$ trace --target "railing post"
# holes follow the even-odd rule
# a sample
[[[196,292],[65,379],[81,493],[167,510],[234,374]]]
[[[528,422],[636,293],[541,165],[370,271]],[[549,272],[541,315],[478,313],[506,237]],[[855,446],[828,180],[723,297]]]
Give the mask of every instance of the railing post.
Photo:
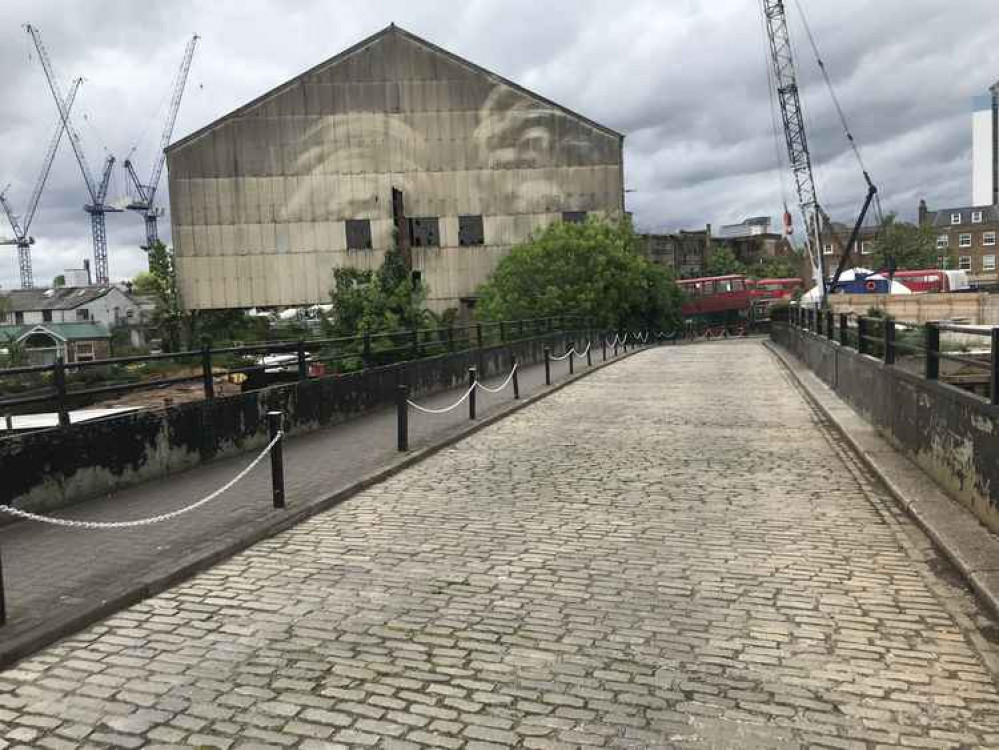
[[[13,419],[12,415],[8,413],[4,415],[5,427],[8,432],[13,432]]]
[[[517,360],[515,355],[511,355],[512,379],[512,383],[515,400],[520,398],[519,383],[517,364]]]
[[[999,405],[999,328],[993,327],[991,333],[991,379],[990,383],[991,393],[991,403],[994,405]]]
[[[619,342],[619,336],[615,331],[615,335],[613,349],[613,355],[615,358],[618,356]]]
[[[576,355],[575,348],[575,341],[570,341],[566,352],[569,356],[569,373],[570,375],[574,374],[574,359]]]
[[[67,392],[64,359],[61,356],[57,358],[53,368],[53,381],[56,391],[56,404],[58,416],[58,422],[61,427],[69,426],[70,422],[69,415],[65,403]]]
[[[362,362],[365,369],[369,368],[371,365],[371,338],[370,333],[363,334]]]
[[[885,319],[883,326],[884,350],[884,364],[891,365],[895,363],[895,321],[890,319]]]
[[[204,399],[209,400],[214,399],[215,395],[214,390],[214,381],[212,369],[211,354],[211,348],[207,345],[202,346],[202,355],[201,360],[202,368]]]
[[[399,452],[404,452],[408,450],[408,409],[409,389],[408,385],[403,384],[398,386],[397,391],[397,446]]]
[[[848,314],[842,312],[839,316],[839,343],[844,347],[848,346],[849,341],[848,334]]]
[[[298,380],[308,380],[308,366],[306,360],[305,342],[303,340],[299,340],[296,346],[298,373]]]
[[[501,343],[506,343],[506,333],[505,322],[500,321],[499,326],[500,335],[500,339]]]
[[[859,354],[865,354],[866,342],[865,337],[867,334],[867,319],[863,316],[858,316],[857,326],[858,342],[857,350]]]
[[[272,447],[270,455],[271,461],[273,507],[277,509],[285,508],[285,497],[283,455],[283,442],[284,438],[283,433]],[[272,441],[283,431],[283,414],[279,411],[269,411],[268,416],[269,434]]]
[[[0,554],[0,626],[5,625],[7,620],[6,609],[6,598],[2,564],[2,554]]]
[[[468,402],[469,404],[469,419],[473,421],[476,417],[476,394],[477,388],[475,388],[477,377],[476,367],[470,367],[468,370],[468,381],[470,390]]]
[[[453,352],[455,347],[454,344],[454,327],[449,325],[447,332],[447,344],[449,352]]]
[[[586,353],[587,365],[588,367],[592,367],[592,358],[591,354],[592,344],[591,338],[588,342]]]
[[[827,310],[826,328],[827,326],[827,338],[831,341],[835,339],[834,324],[834,317],[835,315],[832,309]]]
[[[419,332],[417,328],[413,328],[410,333],[411,343],[411,359],[418,359],[420,354],[419,337]]]
[[[550,347],[546,346],[544,348],[544,359],[545,381],[546,386],[551,386],[550,363],[550,354],[551,352]]]
[[[926,324],[925,331],[926,338],[925,367],[925,377],[929,380],[937,380],[939,376],[940,329],[937,324],[931,322]],[[994,355],[993,357],[993,367],[994,365]]]
[[[519,322],[519,338],[524,338],[524,321],[522,318]]]
[[[481,323],[476,323],[476,330],[477,348],[482,349],[483,347],[483,328]]]

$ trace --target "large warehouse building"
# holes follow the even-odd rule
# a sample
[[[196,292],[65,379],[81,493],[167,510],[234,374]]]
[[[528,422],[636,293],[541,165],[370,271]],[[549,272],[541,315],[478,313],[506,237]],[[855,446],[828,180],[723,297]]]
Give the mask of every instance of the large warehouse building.
[[[398,243],[429,288],[430,305],[438,310],[470,304],[475,290],[509,249],[552,221],[578,221],[590,214],[609,216],[623,213],[623,136],[393,25],[170,146],[167,150],[173,238],[184,305],[192,309],[237,308],[310,304],[327,301],[334,267],[377,268],[385,250]]]

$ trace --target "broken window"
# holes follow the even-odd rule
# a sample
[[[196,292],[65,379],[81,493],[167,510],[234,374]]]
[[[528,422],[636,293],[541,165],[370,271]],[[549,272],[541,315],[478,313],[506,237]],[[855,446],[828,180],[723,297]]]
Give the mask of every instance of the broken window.
[[[587,218],[587,211],[564,211],[562,214],[562,219],[563,223],[585,223]]]
[[[465,215],[459,217],[459,246],[471,246],[484,244],[484,236],[483,219],[481,215]]]
[[[412,247],[435,247],[439,246],[439,221],[437,217],[420,217],[409,219],[409,228],[411,244]]]
[[[356,219],[346,220],[346,234],[347,248],[350,250],[367,250],[372,249],[371,232],[371,225],[370,220],[365,219],[359,220]]]

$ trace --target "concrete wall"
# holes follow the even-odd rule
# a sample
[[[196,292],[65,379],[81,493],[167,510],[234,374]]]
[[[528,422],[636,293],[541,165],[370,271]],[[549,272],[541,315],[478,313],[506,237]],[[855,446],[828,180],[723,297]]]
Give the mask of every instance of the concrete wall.
[[[542,361],[544,345],[563,349],[569,336],[560,333],[505,345],[411,361],[350,374],[320,378],[207,401],[192,402],[157,411],[143,411],[112,418],[0,439],[0,502],[32,510],[50,510],[93,497],[106,495],[125,487],[178,472],[217,457],[228,456],[259,448],[267,442],[266,412],[276,409],[285,412],[288,431],[292,434],[333,426],[394,403],[398,384],[409,383],[415,397],[455,388],[466,382],[468,368],[475,365],[483,378],[508,372],[511,352],[523,365]]]
[[[999,325],[999,296],[981,293],[947,293],[942,294],[885,295],[881,294],[836,294],[829,297],[830,303],[836,313],[852,313],[865,316],[872,307],[881,310],[900,321],[920,323],[947,320],[959,320],[970,324]]]
[[[771,332],[772,338],[799,358],[860,414],[875,426],[884,438],[910,458],[995,532],[999,531],[999,411],[982,399],[950,385],[926,380],[919,376],[896,368],[810,333],[792,328],[785,323],[774,323]]]
[[[414,249],[413,262],[427,284],[432,308],[450,307],[475,290],[510,248],[570,210],[605,215],[623,210],[622,137],[394,27],[297,78],[169,149],[168,159],[173,237],[182,296],[189,309],[290,305],[326,302],[335,266],[376,268],[392,242],[391,189],[403,190],[407,217],[439,217],[440,247]],[[459,246],[458,229],[460,215],[482,215],[485,241],[481,246]],[[371,220],[372,250],[347,250],[345,220]]]

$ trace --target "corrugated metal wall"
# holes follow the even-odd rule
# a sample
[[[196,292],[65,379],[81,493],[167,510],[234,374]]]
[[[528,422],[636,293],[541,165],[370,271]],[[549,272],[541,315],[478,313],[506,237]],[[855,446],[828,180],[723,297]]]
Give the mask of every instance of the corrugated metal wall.
[[[568,210],[609,214],[622,209],[621,138],[426,47],[404,33],[389,32],[338,62],[310,72],[254,106],[225,120],[168,153],[173,234],[182,294],[189,308],[218,308],[311,303],[327,300],[334,266],[376,267],[392,241],[391,187],[404,190],[407,216],[440,216],[441,248],[414,248],[414,267],[423,270],[434,308],[454,307],[460,297],[472,294],[508,249]],[[483,214],[486,246],[458,247],[458,215]],[[373,251],[347,250],[344,220],[371,219]]]

